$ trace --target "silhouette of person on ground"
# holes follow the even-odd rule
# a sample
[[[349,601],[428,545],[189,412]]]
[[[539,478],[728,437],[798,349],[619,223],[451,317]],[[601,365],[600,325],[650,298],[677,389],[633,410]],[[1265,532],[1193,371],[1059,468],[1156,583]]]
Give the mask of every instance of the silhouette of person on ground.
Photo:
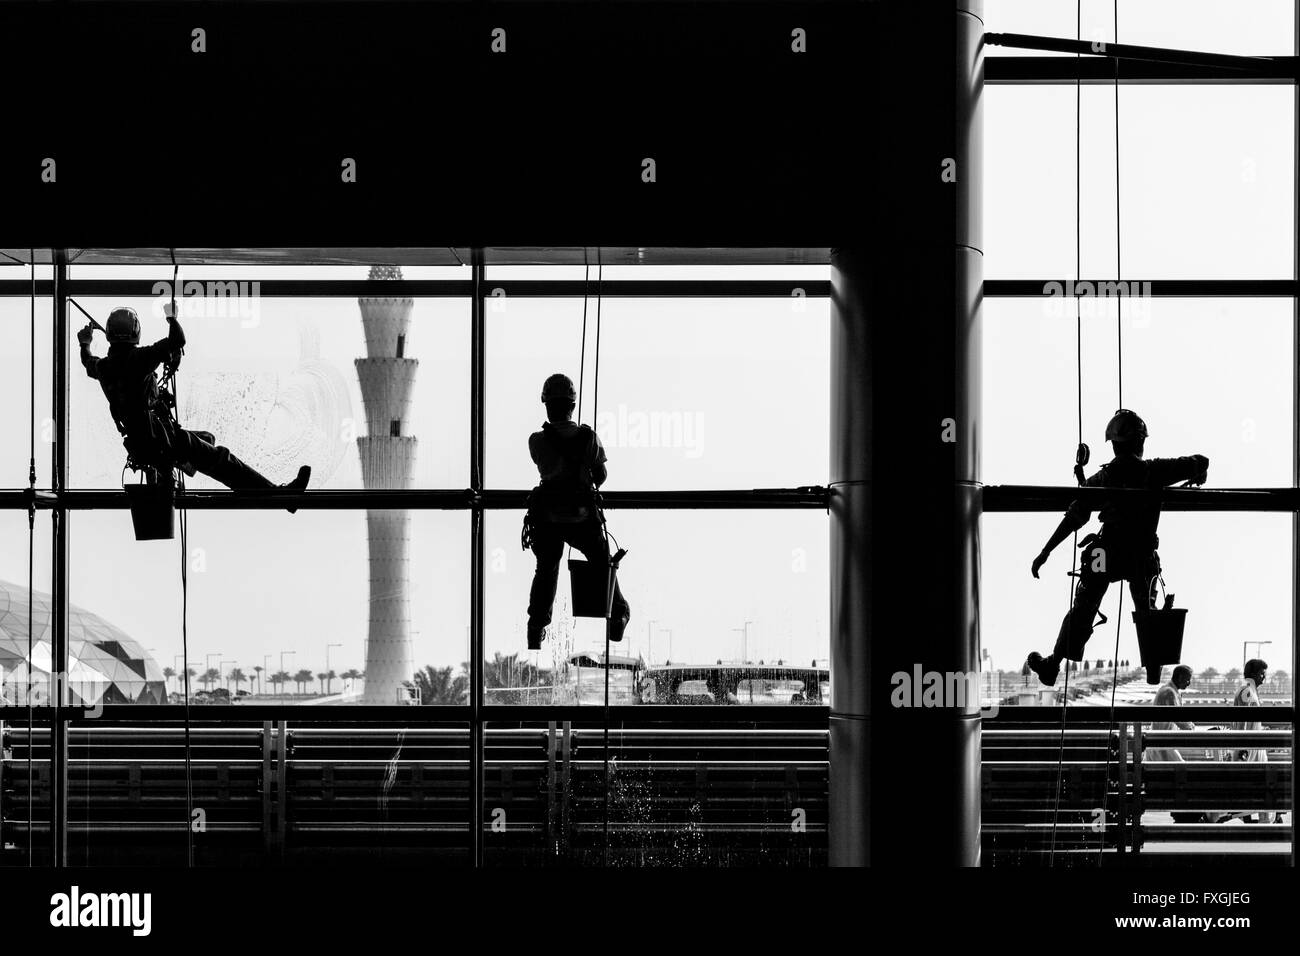
[[[94,326],[89,324],[77,332],[81,361],[89,377],[99,382],[130,458],[135,465],[152,467],[168,473],[178,467],[191,477],[197,470],[232,489],[257,490],[281,487],[295,491],[307,487],[311,467],[302,465],[295,480],[280,487],[234,456],[226,447],[216,445],[215,436],[208,432],[184,430],[175,423],[166,391],[160,389],[155,369],[164,363],[174,366],[187,340],[170,304],[165,307],[169,329],[167,337],[147,346],[140,346],[141,326],[137,313],[127,306],[113,310],[103,328],[110,344],[106,357],[93,356],[90,349]]]
[[[536,569],[530,592],[527,633],[528,649],[539,649],[551,619],[564,545],[578,549],[588,560],[610,566],[609,548],[595,493],[607,478],[606,453],[593,428],[572,421],[577,392],[571,379],[559,372],[545,379],[541,396],[549,420],[529,437],[529,451],[542,479],[530,495],[524,535],[536,558]],[[616,579],[608,631],[610,641],[621,641],[631,612]]]
[[[1153,703],[1158,706],[1181,707],[1181,693],[1190,686],[1193,675],[1192,668],[1185,664],[1179,664],[1173,670],[1170,681],[1157,690]],[[1183,762],[1184,758],[1176,748],[1147,748],[1144,760],[1153,761]],[[1151,729],[1156,731],[1187,730],[1195,730],[1195,723],[1171,719],[1155,722]]]
[[[1160,515],[1159,501],[1141,496],[1117,496],[1116,500],[1104,501],[1098,513],[1103,526],[1099,534],[1090,534],[1080,541],[1082,560],[1072,608],[1063,619],[1053,652],[1045,657],[1036,652],[1029,653],[1026,664],[1046,687],[1056,683],[1062,660],[1079,661],[1093,629],[1096,615],[1111,582],[1128,581],[1135,608],[1148,610],[1154,607],[1155,585],[1161,572],[1156,533]],[[1184,481],[1202,485],[1207,478],[1208,458],[1201,454],[1169,459],[1143,459],[1144,444],[1148,434],[1147,426],[1135,412],[1120,408],[1106,426],[1106,440],[1112,442],[1115,457],[1084,482],[1085,487],[1156,490]],[[1091,509],[1078,500],[1073,501],[1040,554],[1033,560],[1031,570],[1035,579],[1054,548],[1090,521]]]

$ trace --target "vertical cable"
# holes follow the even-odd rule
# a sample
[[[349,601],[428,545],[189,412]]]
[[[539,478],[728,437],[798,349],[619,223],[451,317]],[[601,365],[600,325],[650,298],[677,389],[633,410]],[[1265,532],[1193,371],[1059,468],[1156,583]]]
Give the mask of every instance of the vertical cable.
[[[589,266],[587,250],[584,246],[583,318],[581,342],[578,396],[577,421],[582,423],[582,408],[584,388],[585,364],[585,347],[587,335],[587,324],[589,289]]]
[[[1122,280],[1121,235],[1120,168],[1119,76],[1120,72],[1120,59],[1117,55],[1114,59],[1114,124],[1115,160],[1115,202],[1116,278],[1118,294],[1116,298],[1117,312],[1117,381],[1118,401],[1117,408],[1123,408],[1122,321],[1122,303],[1126,292],[1119,284]],[[1118,0],[1114,0],[1114,41],[1118,46]]]
[[[483,248],[472,248],[471,253],[472,283],[471,316],[471,484],[470,646],[469,650],[470,672],[470,867],[481,868],[484,862],[483,822],[485,729],[483,724],[484,656],[484,562],[485,558],[484,517],[481,495],[484,485],[484,459],[486,363],[486,319],[483,289],[485,277],[485,253]]]
[[[609,710],[610,670],[610,621],[608,609],[613,585],[614,569],[607,566],[604,671],[603,734],[603,861],[605,866],[609,866],[610,850],[610,782],[609,730],[610,716]],[[597,262],[598,268],[596,302],[595,343],[593,367],[593,432],[598,418],[602,301],[603,297],[603,272],[602,249],[597,246]],[[609,555],[608,539],[605,532],[602,511],[601,515],[602,523],[601,528],[607,559]]]
[[[26,671],[27,737],[27,865],[33,867],[34,767],[34,718],[32,696],[32,673],[34,657],[34,538],[36,469],[35,464],[35,376],[36,372],[35,351],[36,323],[35,315],[36,297],[35,249],[29,250],[31,283],[30,308],[30,381],[29,446],[29,491],[30,497],[28,511],[29,536],[28,559],[28,641]]]
[[[193,795],[191,741],[191,722],[187,623],[188,619],[188,524],[187,509],[184,502],[185,479],[184,470],[175,469],[173,473],[181,493],[179,510],[181,562],[180,569],[182,592],[182,644],[185,679],[184,684],[184,750],[186,809],[185,829],[186,833],[187,867],[194,868]],[[179,270],[174,247],[169,250],[173,268],[173,280],[171,286],[171,303],[173,317],[179,319],[176,309],[176,290],[178,283]],[[179,388],[176,376],[176,367],[172,367],[171,376],[172,397],[175,402],[174,409],[179,409]]]
[[[1117,408],[1123,408],[1122,387],[1122,304],[1125,290],[1119,284],[1122,280],[1121,234],[1119,84],[1120,58],[1115,56],[1114,101],[1115,124],[1114,131],[1115,165],[1116,280],[1119,293],[1116,298],[1117,312]],[[1106,740],[1106,773],[1103,779],[1103,818],[1098,850],[1098,866],[1102,863],[1105,847],[1105,823],[1108,806],[1111,753],[1110,741],[1114,728],[1120,634],[1122,625],[1123,590],[1121,587],[1118,602],[1114,656],[1112,662],[1112,691],[1108,719],[1108,730]],[[1118,0],[1114,0],[1113,8],[1114,24],[1114,42],[1118,45]],[[1121,761],[1126,760],[1126,754],[1122,753],[1118,756]]]
[[[1106,743],[1106,752],[1107,756],[1106,769],[1103,779],[1103,805],[1102,828],[1100,832],[1098,852],[1098,865],[1101,865],[1105,847],[1105,830],[1107,815],[1109,788],[1109,774],[1111,763],[1111,751],[1110,740],[1113,733],[1117,682],[1118,657],[1122,622],[1123,589],[1121,586],[1118,601],[1115,642],[1112,675],[1112,687]],[[1125,753],[1119,753],[1121,764],[1126,758]]]
[[[1078,292],[1081,281],[1081,55],[1076,52],[1076,116],[1075,237],[1076,250],[1075,261],[1075,283],[1072,291],[1076,312],[1076,371],[1077,443],[1083,445],[1082,336],[1081,305]],[[1051,835],[1049,849],[1049,868],[1054,865],[1054,860],[1063,774],[1063,756],[1068,696],[1069,669],[1067,660],[1061,703],[1061,716]],[[1077,590],[1079,565],[1077,529],[1072,536],[1070,597],[1067,617],[1072,611]],[[1076,0],[1076,38],[1081,41],[1081,0]]]
[[[51,832],[52,866],[62,868],[67,866],[68,778],[68,708],[66,704],[69,642],[69,554],[70,514],[65,495],[68,483],[69,383],[70,360],[68,339],[69,321],[66,287],[68,272],[66,249],[53,249],[53,385],[52,394],[54,429],[50,485],[56,497],[52,513],[51,603],[50,630],[52,691],[51,696]]]

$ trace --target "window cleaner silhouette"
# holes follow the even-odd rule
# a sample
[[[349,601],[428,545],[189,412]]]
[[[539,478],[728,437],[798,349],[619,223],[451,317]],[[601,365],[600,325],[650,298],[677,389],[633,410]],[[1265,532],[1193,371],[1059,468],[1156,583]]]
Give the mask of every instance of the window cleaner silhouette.
[[[596,490],[607,480],[606,453],[593,428],[572,421],[577,396],[573,380],[560,372],[547,377],[540,396],[547,413],[547,422],[529,437],[529,451],[542,479],[531,493],[522,536],[523,546],[532,550],[536,558],[536,568],[530,592],[527,632],[528,649],[539,649],[550,624],[564,546],[568,544],[605,570],[616,567],[624,551],[611,558]],[[630,608],[615,577],[608,629],[609,641],[620,641],[630,617]]]
[[[169,327],[168,336],[152,344],[140,347],[141,325],[137,312],[128,307],[115,308],[102,328],[110,346],[105,357],[93,356],[90,346],[97,323],[89,323],[77,333],[81,361],[89,377],[98,381],[109,403],[110,413],[121,434],[132,468],[152,468],[169,473],[178,467],[189,476],[199,471],[233,489],[256,490],[273,488],[278,486],[233,455],[226,447],[216,445],[215,435],[204,431],[189,431],[178,426],[174,416],[175,397],[165,384],[174,372],[187,340],[176,316],[174,303],[164,306]],[[305,489],[310,476],[310,467],[303,465],[294,480],[280,487],[292,490]],[[164,384],[161,388],[155,371],[160,364],[165,366]]]
[[[1101,532],[1085,536],[1080,542],[1081,564],[1072,607],[1063,620],[1053,652],[1045,657],[1036,652],[1029,653],[1026,664],[1045,686],[1055,685],[1062,660],[1081,661],[1103,598],[1112,582],[1127,581],[1136,609],[1154,609],[1157,582],[1161,573],[1157,533],[1160,511],[1159,501],[1138,496],[1117,496],[1116,500],[1105,501],[1100,509]],[[1132,410],[1119,409],[1107,425],[1105,438],[1113,444],[1114,458],[1081,483],[1086,487],[1156,490],[1184,481],[1198,486],[1206,481],[1209,459],[1202,455],[1146,460],[1142,457],[1148,430],[1142,419]],[[1072,502],[1050,539],[1032,563],[1031,571],[1035,579],[1055,547],[1089,522],[1092,510],[1078,500]]]

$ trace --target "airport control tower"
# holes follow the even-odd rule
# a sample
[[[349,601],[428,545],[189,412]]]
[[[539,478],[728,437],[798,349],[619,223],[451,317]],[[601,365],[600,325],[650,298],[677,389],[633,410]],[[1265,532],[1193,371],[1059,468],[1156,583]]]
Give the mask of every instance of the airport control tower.
[[[418,361],[404,355],[413,298],[371,297],[359,299],[368,357],[356,360],[367,426],[365,436],[357,438],[365,489],[405,489],[411,486],[417,448],[416,438],[404,433]],[[369,621],[363,704],[390,705],[407,701],[402,684],[413,679],[415,668],[412,646],[409,595],[409,513],[404,510],[367,510],[370,578]],[[372,280],[401,280],[399,266],[373,266],[368,276]]]

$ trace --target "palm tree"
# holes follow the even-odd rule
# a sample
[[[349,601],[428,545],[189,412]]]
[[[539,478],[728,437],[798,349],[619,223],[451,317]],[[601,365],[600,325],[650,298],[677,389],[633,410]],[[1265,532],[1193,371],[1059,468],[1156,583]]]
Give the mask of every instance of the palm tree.
[[[313,678],[313,672],[309,669],[303,668],[294,674],[293,679],[299,688],[298,693],[302,694],[306,692],[305,688]]]
[[[414,674],[414,684],[420,695],[420,702],[425,705],[444,704],[463,704],[467,701],[468,676],[463,673],[453,678],[453,668],[449,666],[439,669],[432,666],[427,666]]]
[[[494,695],[499,703],[522,703],[525,692],[520,689],[547,683],[551,677],[550,671],[535,666],[525,660],[521,660],[518,652],[508,655],[495,652],[492,661],[484,660],[483,680],[485,689],[502,688],[513,688],[515,689]],[[463,671],[468,674],[468,662],[462,664]]]
[[[320,683],[320,689],[323,696],[326,692],[326,684],[325,684],[327,676],[325,672],[320,672],[316,674],[316,676]]]
[[[264,690],[262,677],[264,668],[261,666],[253,666],[254,675],[254,679],[257,685],[258,693],[264,693]]]
[[[1242,676],[1242,671],[1237,668],[1233,668],[1224,675],[1225,679],[1229,681],[1234,681],[1239,680]]]
[[[1219,676],[1219,672],[1214,667],[1210,667],[1201,672],[1200,678],[1206,680],[1212,680]]]
[[[281,670],[272,674],[270,678],[273,685],[278,684],[280,688],[279,693],[283,694],[284,684],[292,678],[287,671]]]
[[[221,679],[221,675],[218,669],[214,668],[208,668],[198,680],[203,686],[206,691],[212,683],[219,683]]]
[[[325,673],[326,687],[326,693],[328,694],[332,692],[332,680],[338,677],[337,673],[332,668]]]
[[[345,682],[351,682],[354,687],[355,680],[361,676],[360,672],[354,668],[339,675]],[[347,684],[345,683],[345,690],[349,689],[348,688]]]
[[[172,678],[176,676],[176,671],[170,667],[164,667],[163,671],[165,682],[165,687]]]
[[[235,686],[236,696],[237,696],[241,683],[247,681],[248,679],[244,672],[238,667],[234,667],[227,676],[228,681],[232,682]]]

